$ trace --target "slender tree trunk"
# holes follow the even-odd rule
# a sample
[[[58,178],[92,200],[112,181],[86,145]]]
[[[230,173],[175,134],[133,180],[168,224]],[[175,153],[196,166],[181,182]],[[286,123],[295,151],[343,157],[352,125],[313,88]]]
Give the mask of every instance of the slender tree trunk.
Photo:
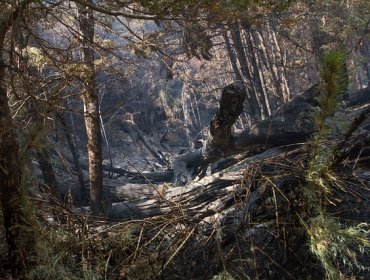
[[[279,78],[279,83],[281,84],[284,104],[285,103],[290,99],[290,89],[289,85],[285,66],[285,62],[283,58],[283,54],[277,38],[275,30],[273,28],[269,28],[268,27],[267,32],[270,38],[270,40],[273,46],[273,50],[272,52],[274,59],[274,63],[280,65],[280,70],[276,70]]]
[[[50,192],[58,199],[60,199],[60,196],[58,190],[58,184],[55,175],[53,167],[51,163],[50,154],[48,150],[44,148],[42,148],[36,151],[39,165],[42,172],[43,177],[45,185],[49,188]]]
[[[181,98],[181,102],[184,120],[185,132],[187,142],[191,151],[192,149],[193,151],[194,145],[191,135],[191,127],[193,126],[193,122],[189,111],[189,105],[191,101],[189,100],[190,98],[189,94],[187,92],[187,86],[185,83],[182,90]]]
[[[274,52],[276,52],[275,46],[271,41],[266,39],[264,32],[255,31],[255,35],[258,39],[259,45],[263,55],[266,62],[266,66],[270,74],[273,85],[272,86],[275,90],[275,97],[273,101],[274,102],[270,102],[273,112],[275,112],[277,108],[283,105],[287,100],[286,98],[285,85],[281,78],[280,71],[284,71],[283,65],[279,67],[276,63]],[[268,35],[269,40],[271,35]],[[267,29],[265,33],[269,32]]]
[[[252,119],[260,114],[260,112],[258,108],[258,104],[257,100],[253,101],[250,95],[253,90],[252,88],[248,89],[245,88],[245,83],[241,72],[239,68],[238,69],[237,59],[232,47],[226,31],[223,31],[223,36],[230,62],[235,76],[237,81],[244,86],[245,92],[247,92],[246,98],[248,103],[248,108],[246,108],[249,113],[251,119]],[[257,102],[254,105],[253,102]]]
[[[87,146],[89,165],[90,193],[90,197],[92,205],[92,210],[94,215],[103,215],[103,181],[102,158],[102,141],[99,112],[99,100],[95,77],[94,54],[93,46],[94,40],[94,23],[93,12],[88,6],[78,5],[80,29],[82,37],[82,41],[81,45],[82,49],[82,62],[86,68],[84,83],[84,90],[82,96],[84,107],[84,116],[87,135]]]
[[[257,87],[251,73],[246,55],[241,37],[239,28],[239,24],[233,24],[230,29],[237,57],[240,65],[241,71],[247,82],[248,93],[248,97],[252,102],[251,106],[255,107],[259,115],[253,116],[253,117],[260,121],[261,117],[261,110],[260,105],[258,101],[257,95],[262,89]]]
[[[266,93],[263,84],[263,78],[261,73],[259,70],[257,57],[254,48],[253,42],[251,36],[250,28],[247,24],[243,24],[244,33],[244,37],[246,41],[246,45],[248,50],[249,55],[249,59],[251,63],[252,72],[253,74],[253,79],[257,93],[259,94],[261,107],[263,112],[264,116],[267,117],[270,115],[269,109],[269,105],[266,97]]]
[[[265,88],[270,90],[272,94],[269,94],[268,97],[271,111],[275,112],[278,106],[282,105],[285,102],[282,102],[282,93],[281,87],[278,80],[277,70],[276,66],[272,62],[270,52],[272,50],[267,50],[265,41],[263,37],[263,33],[257,30],[253,30],[252,34],[257,50],[257,54],[261,57],[259,60],[261,65],[263,64],[267,71],[266,71],[269,78],[265,80]],[[269,80],[271,84],[267,84]]]
[[[370,85],[370,62],[368,61],[366,61],[361,64],[362,71],[363,70],[365,81],[364,81],[366,86]],[[360,55],[363,57],[370,57],[370,40],[364,39],[360,47]]]
[[[229,39],[226,31],[224,31],[223,34],[224,41],[226,46],[226,49],[228,53],[229,59],[237,81],[244,83],[244,80],[240,71],[237,64],[237,59],[235,54],[233,50]]]
[[[263,93],[262,99],[263,101],[266,105],[265,109],[267,114],[266,118],[267,117],[271,115],[271,100],[272,94],[269,94],[268,89],[269,88],[270,88],[267,84],[267,78],[265,74],[264,73],[264,68],[267,68],[267,63],[268,62],[264,63],[265,59],[263,56],[263,51],[262,53],[259,51],[261,46],[257,37],[257,33],[255,30],[249,29],[249,37],[253,51],[254,49],[253,55],[257,66],[257,70],[262,89],[262,95]],[[247,33],[246,36],[248,35]]]
[[[0,22],[0,192],[1,206],[8,249],[9,262],[11,266],[11,270],[13,279],[28,279],[27,272],[32,266],[36,252],[35,246],[36,240],[33,221],[33,213],[27,207],[27,191],[23,181],[21,161],[19,153],[19,146],[15,134],[13,126],[11,113],[8,102],[4,64],[3,50],[6,33],[20,12],[25,7],[21,6],[12,13],[9,18]]]
[[[77,172],[78,180],[80,188],[81,204],[84,205],[86,204],[86,190],[82,169],[80,163],[80,156],[79,152],[74,135],[70,132],[70,128],[66,120],[62,114],[61,113],[57,113],[57,117],[60,123],[62,124],[63,130],[70,148],[74,163],[75,167],[75,171]]]

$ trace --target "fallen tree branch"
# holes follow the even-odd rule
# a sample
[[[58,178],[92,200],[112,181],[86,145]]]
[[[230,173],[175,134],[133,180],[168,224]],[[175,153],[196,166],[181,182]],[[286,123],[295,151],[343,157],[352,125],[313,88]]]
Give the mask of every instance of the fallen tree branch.
[[[174,172],[174,179],[176,184],[185,184],[200,173],[204,177],[206,167],[211,163],[215,162],[221,158],[247,151],[252,151],[258,148],[258,153],[273,147],[292,144],[306,141],[315,130],[314,127],[313,111],[314,107],[318,106],[316,99],[319,93],[318,86],[314,86],[309,89],[286,104],[272,116],[248,128],[239,134],[233,136],[231,127],[242,111],[242,104],[245,94],[240,86],[233,84],[224,88],[221,99],[219,110],[211,122],[207,141],[204,147],[181,156],[174,160],[172,164]]]

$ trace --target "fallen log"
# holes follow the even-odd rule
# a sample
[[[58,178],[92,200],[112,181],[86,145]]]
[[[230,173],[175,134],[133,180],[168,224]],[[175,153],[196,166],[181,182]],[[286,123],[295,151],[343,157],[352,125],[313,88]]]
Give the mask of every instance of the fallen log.
[[[142,183],[142,184],[151,182],[152,183],[156,183],[169,182],[172,180],[173,176],[173,172],[172,170],[168,170],[157,172],[133,172],[119,167],[111,166],[106,164],[102,164],[103,171],[111,173],[116,174],[126,179],[130,180],[131,183],[138,183],[138,184]],[[87,166],[88,167],[86,162],[81,162],[81,168],[85,170],[87,170]]]
[[[301,149],[302,144],[275,148],[244,160],[222,171],[204,177],[197,181],[193,181],[184,186],[177,186],[173,184],[164,184],[160,185],[146,184],[133,184],[117,183],[113,180],[104,182],[105,189],[112,197],[113,201],[122,201],[113,204],[112,213],[112,218],[123,219],[142,218],[146,218],[174,211],[183,211],[189,213],[195,212],[194,216],[200,219],[211,216],[227,207],[227,201],[234,200],[234,190],[239,186],[242,179],[244,170],[250,165],[281,155],[286,156],[296,150]],[[254,199],[255,202],[251,203],[250,208],[256,206],[257,199]]]
[[[318,106],[316,98],[319,94],[318,86],[314,86],[309,89],[286,104],[272,116],[253,125],[237,135],[233,135],[232,130],[232,126],[242,111],[242,106],[245,95],[243,88],[237,84],[233,84],[223,88],[220,104],[220,108],[211,122],[207,140],[204,147],[183,155],[174,160],[172,164],[174,172],[174,180],[176,184],[185,184],[197,175],[204,176],[206,168],[209,164],[215,162],[221,158],[247,151],[252,151],[256,149],[260,152],[274,147],[302,142],[307,140],[310,135],[315,131],[313,112],[314,108]]]

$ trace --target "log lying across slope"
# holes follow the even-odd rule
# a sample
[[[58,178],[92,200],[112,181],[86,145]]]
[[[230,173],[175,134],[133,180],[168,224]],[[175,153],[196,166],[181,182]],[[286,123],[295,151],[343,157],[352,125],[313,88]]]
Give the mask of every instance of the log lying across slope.
[[[204,148],[186,154],[177,159],[174,165],[174,173],[178,176],[184,176],[180,180],[187,176],[186,181],[192,179],[192,171],[216,161],[220,158],[246,151],[250,151],[251,157],[220,172],[209,175],[197,181],[192,181],[183,186],[178,186],[171,184],[154,185],[149,183],[145,184],[129,184],[129,189],[127,184],[105,184],[115,201],[123,201],[124,197],[130,198],[121,203],[115,204],[113,208],[113,216],[117,218],[141,218],[153,216],[167,212],[180,205],[190,211],[202,212],[206,216],[207,209],[215,209],[221,207],[221,202],[234,187],[239,184],[243,171],[248,165],[255,164],[265,159],[285,154],[300,148],[305,141],[311,136],[314,131],[313,109],[318,106],[316,99],[318,88],[312,87],[304,93],[285,105],[273,116],[260,122],[237,135],[232,135],[231,130],[230,120],[236,120],[238,114],[227,114],[227,109],[233,106],[223,107],[211,123],[210,140]],[[224,90],[223,97],[228,94],[234,100],[243,101],[243,95],[232,91],[237,91],[238,87],[233,85],[228,87],[229,91]],[[345,112],[351,119],[367,110],[352,108]],[[236,112],[240,113],[239,108],[234,107]],[[222,129],[219,124],[226,124]],[[355,104],[360,105],[369,106],[369,104]],[[223,118],[227,120],[222,122]]]
[[[188,214],[195,213],[197,218],[202,218],[210,216],[227,208],[225,204],[229,199],[234,200],[234,192],[240,184],[244,170],[248,165],[257,163],[265,159],[289,153],[299,148],[303,145],[299,144],[288,146],[275,148],[246,159],[222,171],[206,176],[199,180],[191,182],[184,186],[177,186],[171,183],[159,185],[149,184],[122,184],[111,182],[113,185],[106,182],[105,187],[115,201],[121,201],[113,205],[112,217],[120,219],[132,219],[152,217],[158,215],[178,210]],[[254,205],[256,200],[250,206]]]
[[[246,94],[241,87],[236,84],[232,84],[224,88],[221,99],[220,108],[210,124],[210,130],[208,135],[208,139],[204,147],[180,156],[176,160],[172,162],[173,172],[170,170],[159,173],[147,173],[144,178],[142,174],[130,172],[123,169],[102,165],[105,170],[121,175],[129,179],[133,183],[146,183],[149,181],[156,183],[169,182],[173,178],[177,184],[183,184],[191,181],[195,176],[204,171],[209,164],[238,153],[247,152],[252,156],[272,148],[306,141],[313,134],[315,126],[313,116],[314,108],[319,105],[316,99],[319,93],[318,85],[311,87],[302,94],[297,96],[281,108],[272,116],[246,129],[242,132],[236,135],[232,135],[232,126],[242,112],[242,105]],[[363,110],[356,110],[356,107],[365,106],[370,102],[370,89],[366,88],[352,94],[344,96],[344,107],[351,107],[346,113],[347,118],[351,119],[360,114]]]
[[[318,87],[314,86],[285,105],[272,116],[248,128],[241,133],[236,135],[232,134],[232,126],[241,113],[243,101],[246,94],[241,87],[236,84],[232,84],[223,89],[219,110],[211,122],[207,141],[203,148],[188,153],[176,159],[173,163],[175,182],[182,183],[189,182],[201,168],[224,157],[243,152],[250,151],[254,149],[265,150],[272,147],[302,142],[306,140],[314,131],[313,114],[313,110],[318,104],[315,98],[319,93]]]

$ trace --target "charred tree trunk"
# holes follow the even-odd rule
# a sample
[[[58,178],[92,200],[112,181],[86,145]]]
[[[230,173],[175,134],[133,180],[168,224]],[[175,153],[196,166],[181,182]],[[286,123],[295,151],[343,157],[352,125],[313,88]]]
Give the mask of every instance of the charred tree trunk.
[[[226,48],[232,68],[237,81],[237,82],[242,83],[243,86],[247,93],[253,91],[253,89],[251,88],[247,90],[244,85],[245,85],[244,80],[239,68],[238,69],[237,59],[232,47],[226,31],[224,31],[223,36],[225,42]],[[257,100],[253,100],[253,99],[250,94],[250,93],[246,95],[246,99],[248,102],[248,107],[247,111],[249,112],[251,118],[253,119],[260,114],[259,107],[258,109],[258,104]]]
[[[251,31],[255,46],[256,47],[258,56],[262,58],[259,59],[260,65],[264,65],[262,69],[267,69],[263,72],[268,74],[268,78],[266,79],[264,84],[267,92],[267,87],[271,92],[267,97],[269,100],[271,114],[271,112],[275,112],[278,107],[284,104],[282,96],[283,96],[280,84],[277,77],[277,73],[276,68],[273,64],[269,55],[269,51],[266,47],[266,43],[263,37],[263,33],[256,30]]]
[[[208,138],[205,146],[201,149],[185,155],[185,158],[181,158],[173,163],[174,174],[176,182],[187,182],[195,174],[191,174],[198,171],[197,167],[202,167],[205,162],[212,162],[229,153],[234,149],[234,145],[232,131],[232,126],[242,112],[243,108],[243,104],[246,94],[242,85],[238,84],[233,84],[228,86],[223,89],[221,98],[219,111],[216,114],[210,124],[210,130],[208,134]],[[192,165],[196,168],[189,173],[188,168]]]
[[[241,71],[247,83],[248,93],[247,91],[249,102],[251,102],[250,106],[255,108],[257,115],[251,117],[254,119],[260,120],[262,116],[261,115],[261,110],[260,105],[258,101],[257,95],[260,90],[256,85],[252,76],[247,58],[244,48],[238,24],[233,24],[230,29],[234,45],[235,52],[240,65]]]
[[[57,117],[60,123],[62,124],[63,130],[70,148],[73,159],[75,170],[77,173],[80,190],[81,204],[85,205],[87,200],[86,193],[86,189],[81,166],[80,161],[80,156],[79,151],[74,138],[70,131],[70,129],[65,118],[64,117],[61,113],[57,113]]]
[[[215,162],[221,158],[235,154],[259,149],[259,152],[268,148],[297,143],[306,140],[314,132],[313,109],[318,103],[315,98],[320,94],[317,86],[314,86],[285,105],[272,116],[253,125],[237,135],[233,135],[231,129],[233,124],[242,111],[242,101],[245,95],[241,86],[233,85],[228,85],[223,91],[219,111],[211,122],[210,131],[206,145],[202,148],[181,156],[173,162],[174,178],[176,183],[185,183],[190,181],[200,170],[204,172],[205,168],[211,163]]]
[[[269,105],[268,101],[267,96],[263,82],[263,76],[260,70],[259,69],[258,62],[258,58],[255,51],[251,33],[250,28],[247,24],[243,24],[244,33],[244,37],[246,41],[246,45],[248,50],[249,56],[249,60],[251,64],[252,73],[253,77],[253,81],[255,85],[256,91],[260,98],[259,98],[262,110],[264,117],[268,117],[270,114]]]
[[[184,124],[186,139],[189,146],[191,150],[193,149],[194,145],[193,140],[191,136],[192,119],[190,115],[189,110],[188,102],[192,102],[190,100],[191,97],[189,96],[187,86],[184,84],[182,91],[181,98],[181,103],[184,120]]]
[[[86,6],[78,5],[80,30],[82,38],[82,63],[86,66],[86,70],[84,80],[84,90],[82,94],[82,97],[84,105],[84,116],[87,135],[87,145],[89,165],[90,195],[92,206],[92,211],[94,215],[104,215],[103,210],[103,189],[102,150],[102,138],[100,125],[99,108],[99,101],[96,83],[94,60],[94,52],[93,48],[94,42],[94,21],[92,9]]]
[[[51,163],[51,160],[50,155],[48,150],[44,148],[42,148],[36,151],[36,152],[39,165],[43,175],[44,183],[49,189],[50,192],[58,199],[60,199],[60,197],[58,189],[58,184],[55,175],[53,167]]]
[[[290,98],[290,89],[287,75],[285,65],[286,64],[283,58],[281,47],[280,47],[278,39],[277,39],[275,30],[269,26],[267,28],[267,35],[272,46],[271,56],[273,61],[273,65],[276,70],[273,70],[275,71],[278,78],[278,81],[282,90],[282,104],[286,103]]]
[[[13,279],[28,279],[27,275],[29,270],[34,264],[36,252],[36,238],[33,226],[33,215],[27,208],[27,190],[22,181],[22,173],[21,158],[19,154],[19,146],[15,135],[10,108],[9,107],[7,93],[3,53],[5,37],[8,30],[16,20],[19,15],[29,1],[23,1],[8,17],[0,21],[0,189],[1,207],[8,250],[9,262],[11,266],[11,271]]]
[[[243,110],[243,104],[246,93],[240,85],[234,84],[223,88],[219,109],[210,124],[210,130],[208,134],[208,139],[203,151],[206,160],[211,160],[216,157],[219,159],[220,155],[227,154],[233,149],[233,144],[232,127],[235,122]]]

